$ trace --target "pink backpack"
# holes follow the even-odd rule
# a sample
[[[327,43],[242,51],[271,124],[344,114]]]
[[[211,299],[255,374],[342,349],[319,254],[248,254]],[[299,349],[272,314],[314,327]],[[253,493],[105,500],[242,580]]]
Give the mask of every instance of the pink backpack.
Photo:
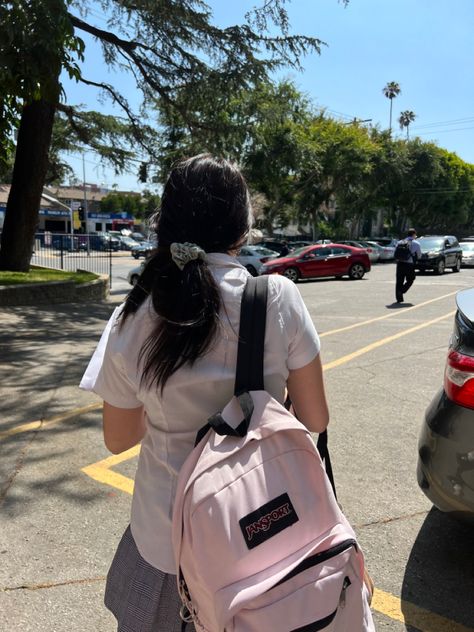
[[[177,568],[179,592],[183,602],[182,619],[193,622],[198,632],[366,632],[375,631],[368,602],[368,593],[363,581],[364,560],[354,532],[338,505],[319,453],[308,430],[263,388],[263,355],[267,288],[266,277],[249,278],[242,302],[235,396],[222,412],[214,415],[198,436],[197,444],[180,470],[173,513],[173,545]]]

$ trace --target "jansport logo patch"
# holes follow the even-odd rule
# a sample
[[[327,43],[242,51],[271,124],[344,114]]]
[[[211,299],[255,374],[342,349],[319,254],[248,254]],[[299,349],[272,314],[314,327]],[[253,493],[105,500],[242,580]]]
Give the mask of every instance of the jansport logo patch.
[[[287,493],[284,493],[239,520],[241,530],[248,548],[252,549],[298,521],[298,517]]]

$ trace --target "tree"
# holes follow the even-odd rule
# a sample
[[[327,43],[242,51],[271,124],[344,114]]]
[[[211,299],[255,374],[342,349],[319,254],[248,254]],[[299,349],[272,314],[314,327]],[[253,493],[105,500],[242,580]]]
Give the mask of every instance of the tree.
[[[392,105],[393,99],[397,97],[401,92],[400,85],[396,82],[392,81],[387,83],[383,89],[383,93],[390,101],[390,109],[389,128],[390,134],[392,129]]]
[[[5,163],[12,151],[14,131],[18,131],[15,158],[2,236],[0,255],[0,269],[26,271],[29,267],[41,195],[48,166],[48,154],[56,107],[61,95],[59,77],[62,69],[72,77],[80,75],[76,61],[82,59],[83,42],[75,36],[64,0],[8,0],[0,5],[0,88],[1,100],[0,147],[1,163]]]
[[[333,201],[337,201],[339,211],[337,221],[340,228],[344,226],[345,220],[360,216],[364,209],[364,185],[373,168],[372,159],[374,148],[366,129],[356,124],[348,126],[325,116],[323,112],[308,125],[299,128],[300,164],[297,187],[297,200],[301,224],[309,220],[316,234],[318,222],[322,219],[326,220],[327,211]]]
[[[398,121],[401,129],[403,130],[404,127],[406,127],[407,136],[407,140],[409,140],[409,127],[412,122],[417,118],[414,112],[409,110],[406,110],[402,112],[401,111]]]
[[[122,109],[136,146],[147,152],[153,152],[141,122],[151,101],[159,99],[162,107],[171,114],[178,111],[189,128],[198,129],[207,124],[193,115],[192,106],[194,95],[201,85],[212,86],[212,93],[236,93],[243,87],[249,88],[266,79],[271,72],[282,66],[300,68],[300,58],[307,53],[320,50],[321,41],[315,38],[290,35],[284,0],[267,0],[262,7],[247,14],[245,24],[220,29],[212,24],[210,10],[202,0],[136,0],[131,4],[122,0],[102,0],[101,7],[108,28],[95,27],[93,13],[96,6],[93,0],[85,0],[78,5],[74,0],[7,0],[0,7],[0,94],[9,96],[1,101],[0,145],[6,157],[11,150],[13,128],[19,126],[15,161],[0,250],[0,269],[25,271],[29,268],[40,198],[48,163],[48,154],[55,113],[59,109],[75,130],[87,114],[61,101],[62,87],[59,79],[63,70],[85,85],[100,89],[105,96]],[[133,76],[143,97],[140,113],[133,112],[127,100],[110,82],[89,80],[80,69],[85,45],[78,33],[87,33],[101,42],[105,65],[110,70],[126,70]],[[274,25],[279,33],[269,36]]]

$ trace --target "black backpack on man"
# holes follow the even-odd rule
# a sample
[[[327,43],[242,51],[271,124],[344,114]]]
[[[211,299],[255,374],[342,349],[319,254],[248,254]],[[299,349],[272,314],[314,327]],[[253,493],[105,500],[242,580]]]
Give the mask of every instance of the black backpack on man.
[[[411,251],[410,244],[409,240],[405,239],[400,241],[397,245],[395,249],[394,255],[395,261],[399,262],[410,263],[414,262],[414,257]]]

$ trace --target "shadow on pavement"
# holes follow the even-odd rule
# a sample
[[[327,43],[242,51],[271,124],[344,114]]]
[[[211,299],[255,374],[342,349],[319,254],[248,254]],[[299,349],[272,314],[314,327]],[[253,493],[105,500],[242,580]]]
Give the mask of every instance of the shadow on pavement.
[[[0,401],[1,431],[17,424],[51,417],[65,412],[64,401],[57,395],[58,389],[65,387],[76,388],[108,318],[117,305],[105,303],[71,304],[44,306],[8,308],[0,316],[0,346],[2,350],[0,364],[0,378],[2,386],[2,397]]]
[[[401,309],[409,307],[412,307],[414,304],[407,302],[400,303],[394,302],[394,303],[386,305],[386,308],[389,309]]]
[[[449,516],[433,508],[427,516],[419,532],[411,551],[405,571],[402,589],[402,611],[407,602],[468,627],[474,629],[474,611],[472,606],[474,591],[474,529],[470,526],[456,522]],[[407,626],[408,632],[417,632],[418,628]],[[405,616],[410,614],[404,611]]]

